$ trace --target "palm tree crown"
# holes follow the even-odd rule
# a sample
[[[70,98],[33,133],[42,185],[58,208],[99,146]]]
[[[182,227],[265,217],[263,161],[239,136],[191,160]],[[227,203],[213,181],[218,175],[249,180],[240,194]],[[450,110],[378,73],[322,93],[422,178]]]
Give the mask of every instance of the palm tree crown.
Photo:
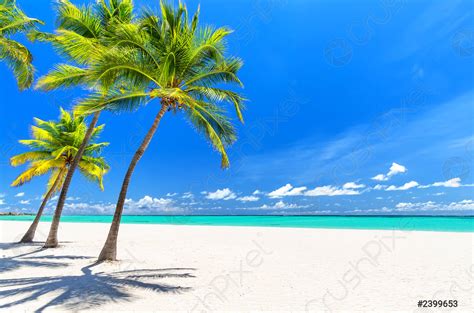
[[[34,72],[34,68],[32,64],[32,54],[26,47],[17,41],[10,39],[9,37],[18,33],[28,33],[33,30],[35,30],[38,23],[42,24],[41,20],[27,17],[16,5],[16,0],[0,0],[0,60],[5,60],[7,65],[11,68],[17,80],[20,89],[25,89],[30,87],[33,81]]]
[[[63,169],[67,168],[71,163],[84,137],[87,127],[83,117],[72,117],[70,113],[61,109],[60,121],[45,121],[35,118],[36,125],[31,127],[31,132],[33,139],[23,140],[19,142],[28,147],[31,151],[26,152],[12,157],[10,161],[12,166],[18,166],[29,162],[28,168],[15,179],[11,186],[19,186],[29,181],[34,177],[43,175],[49,172],[51,173],[48,184],[48,191],[52,186],[60,174],[59,181],[63,182],[66,173]],[[87,178],[98,183],[99,187],[103,190],[103,177],[109,168],[103,157],[99,156],[101,149],[109,144],[104,142],[98,143],[93,143],[94,139],[97,139],[104,126],[104,125],[94,128],[93,139],[87,147],[83,156],[79,163],[79,167],[82,174]],[[57,191],[61,188],[62,183],[56,184]]]
[[[60,0],[57,4],[57,28],[55,34],[37,33],[36,39],[51,42],[58,53],[67,59],[68,63],[59,64],[46,75],[39,79],[36,88],[47,90],[53,90],[59,88],[81,86],[89,88],[101,89],[92,79],[88,72],[90,64],[94,62],[104,54],[115,39],[112,29],[116,24],[131,23],[133,16],[133,4],[131,0],[100,0],[92,5],[79,7],[73,4],[68,0]]]
[[[159,97],[161,105],[174,112],[183,111],[196,129],[204,134],[222,156],[222,167],[230,166],[225,148],[236,140],[235,129],[221,104],[226,102],[233,105],[239,119],[243,121],[242,112],[244,98],[236,92],[224,87],[228,82],[243,86],[236,74],[243,64],[240,59],[225,55],[225,37],[232,32],[227,28],[198,27],[199,9],[190,19],[186,7],[182,4],[176,9],[161,2],[161,18],[147,10],[137,22],[117,24],[113,27],[114,39],[113,47],[92,62],[88,75],[88,80],[98,82],[108,91],[105,96],[101,91],[83,100],[76,108],[75,112],[79,114],[88,114],[105,109],[112,111],[134,109]]]

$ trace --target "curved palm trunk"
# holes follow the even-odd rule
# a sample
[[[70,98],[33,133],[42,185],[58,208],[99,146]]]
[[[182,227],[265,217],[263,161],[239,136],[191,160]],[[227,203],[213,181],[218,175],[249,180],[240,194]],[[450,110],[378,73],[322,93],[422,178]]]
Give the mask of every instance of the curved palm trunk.
[[[100,111],[95,113],[93,118],[88,128],[85,136],[81,145],[74,158],[72,163],[69,168],[64,182],[62,188],[54,214],[49,233],[48,237],[44,245],[44,248],[54,248],[58,246],[58,242],[57,235],[60,219],[65,202],[69,187],[72,180],[73,175],[80,161],[90,139],[97,122],[100,115]]]
[[[63,173],[66,169],[66,167],[63,167],[58,174],[57,178],[56,179],[51,187],[45,196],[34,220],[25,234],[20,241],[20,243],[30,243],[33,241],[37,227],[45,207],[47,203],[53,194],[57,187],[60,181],[60,179]]]
[[[134,170],[138,162],[142,157],[159,125],[160,121],[167,109],[166,105],[163,104],[159,112],[156,116],[152,125],[141,144],[135,153],[129,166],[123,181],[112,223],[109,231],[107,239],[103,247],[98,259],[99,262],[104,261],[116,261],[116,256],[117,240],[120,223],[124,205],[130,180]]]

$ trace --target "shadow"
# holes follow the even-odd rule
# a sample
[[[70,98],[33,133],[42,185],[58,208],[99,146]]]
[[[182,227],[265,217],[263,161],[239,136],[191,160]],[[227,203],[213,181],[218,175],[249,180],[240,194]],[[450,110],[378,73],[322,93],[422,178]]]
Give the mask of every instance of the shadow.
[[[46,256],[37,256],[29,257],[29,259],[37,260],[40,259],[60,259],[75,260],[79,260],[94,259],[93,257],[81,256],[59,255],[61,256],[48,255],[44,255]],[[45,248],[44,250],[46,250]]]
[[[0,274],[3,272],[10,271],[18,269],[22,267],[47,267],[51,268],[60,267],[64,267],[68,265],[61,262],[55,262],[47,261],[48,257],[38,256],[31,256],[31,255],[39,252],[44,251],[41,247],[38,249],[13,256],[6,256],[0,257]],[[60,256],[56,257],[50,257],[56,259],[65,259],[72,258],[72,256]]]
[[[0,309],[10,308],[14,306],[31,302],[43,296],[47,296],[50,300],[45,304],[34,311],[41,312],[49,307],[61,306],[61,310],[71,310],[76,311],[92,309],[109,302],[129,301],[134,300],[133,289],[147,290],[159,293],[180,293],[191,290],[193,288],[172,285],[156,280],[167,278],[179,279],[196,277],[190,273],[196,269],[190,268],[147,269],[122,271],[109,273],[101,272],[93,273],[91,268],[98,265],[95,264],[81,268],[81,274],[76,275],[30,277],[7,279],[0,279],[0,298],[2,302]]]
[[[2,250],[17,249],[23,247],[31,246],[34,247],[41,247],[45,244],[41,242],[23,243],[15,242],[13,243],[0,243],[0,251]]]

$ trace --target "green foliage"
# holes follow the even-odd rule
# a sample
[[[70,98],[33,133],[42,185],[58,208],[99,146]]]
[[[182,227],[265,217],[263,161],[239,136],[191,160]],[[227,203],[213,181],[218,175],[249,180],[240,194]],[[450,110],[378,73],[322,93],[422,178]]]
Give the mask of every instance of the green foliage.
[[[95,80],[91,80],[90,75],[86,75],[90,68],[90,64],[101,58],[115,39],[110,29],[118,24],[129,23],[132,19],[133,4],[131,0],[100,0],[91,5],[78,7],[68,0],[59,0],[56,5],[57,11],[57,31],[53,34],[35,32],[34,38],[38,40],[52,43],[57,52],[68,60],[69,64],[59,64],[47,74],[39,79],[36,88],[47,90],[52,90],[60,88],[80,86],[91,88],[100,89]]]
[[[75,108],[75,114],[90,114],[104,109],[114,111],[133,110],[157,98],[170,110],[176,112],[183,111],[193,126],[204,135],[222,156],[222,168],[230,165],[225,149],[236,140],[236,132],[231,120],[227,114],[225,105],[229,104],[235,109],[238,119],[243,122],[242,114],[244,98],[237,92],[228,88],[229,83],[242,88],[238,73],[243,64],[240,59],[226,55],[226,38],[232,31],[227,28],[198,27],[199,10],[190,18],[186,7],[181,2],[177,8],[160,1],[160,17],[147,9],[140,17],[129,23],[116,23],[108,26],[108,38],[102,41],[108,48],[90,63],[87,70],[88,80],[102,86],[102,90],[82,100]]]
[[[24,171],[13,181],[12,186],[20,186],[29,181],[35,177],[50,173],[48,185],[48,190],[52,187],[55,180],[60,175],[60,182],[57,186],[56,193],[61,187],[67,172],[66,170],[73,160],[82,142],[87,130],[87,126],[83,117],[74,117],[68,112],[61,109],[61,115],[58,121],[45,121],[35,118],[35,125],[31,127],[31,135],[32,139],[24,140],[20,140],[20,143],[26,146],[30,151],[14,156],[10,159],[11,166],[18,166],[28,163],[27,169]],[[104,126],[102,125],[95,128],[93,133],[93,137],[79,163],[79,167],[82,174],[89,179],[98,183],[101,189],[103,189],[103,177],[109,168],[104,159],[100,155],[102,149],[109,144],[104,142],[98,143],[94,142],[98,137]]]
[[[27,17],[16,5],[15,0],[0,0],[0,60],[5,61],[7,65],[11,68],[17,80],[18,85],[20,89],[25,89],[30,87],[33,81],[34,75],[34,68],[32,64],[32,60],[33,58],[30,52],[25,46],[18,42],[8,37],[20,33],[24,33],[28,34],[36,29],[37,24],[42,24],[42,21],[36,19]]]

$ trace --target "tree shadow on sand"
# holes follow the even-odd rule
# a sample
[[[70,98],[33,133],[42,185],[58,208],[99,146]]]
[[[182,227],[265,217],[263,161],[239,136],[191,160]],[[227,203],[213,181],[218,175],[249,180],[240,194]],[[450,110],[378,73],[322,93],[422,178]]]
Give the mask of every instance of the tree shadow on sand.
[[[13,256],[0,256],[0,274],[4,272],[10,271],[18,269],[22,267],[44,267],[53,268],[64,267],[68,264],[61,262],[52,262],[47,259],[56,257],[52,256],[30,256],[43,250],[40,246],[38,249]],[[62,256],[57,259],[72,259],[83,258],[85,257],[69,256]]]
[[[0,309],[4,309],[34,301],[40,297],[49,295],[52,299],[42,306],[36,309],[36,312],[41,312],[50,307],[59,306],[63,309],[76,311],[96,308],[108,302],[131,301],[135,299],[132,293],[132,289],[139,289],[148,290],[159,293],[179,293],[191,290],[191,287],[176,286],[156,281],[161,279],[168,278],[175,280],[181,278],[189,278],[196,277],[190,273],[196,269],[190,268],[174,268],[133,270],[108,273],[103,272],[93,273],[91,269],[95,264],[81,268],[81,274],[75,275],[31,277],[8,279],[0,279],[0,297],[2,301]]]

